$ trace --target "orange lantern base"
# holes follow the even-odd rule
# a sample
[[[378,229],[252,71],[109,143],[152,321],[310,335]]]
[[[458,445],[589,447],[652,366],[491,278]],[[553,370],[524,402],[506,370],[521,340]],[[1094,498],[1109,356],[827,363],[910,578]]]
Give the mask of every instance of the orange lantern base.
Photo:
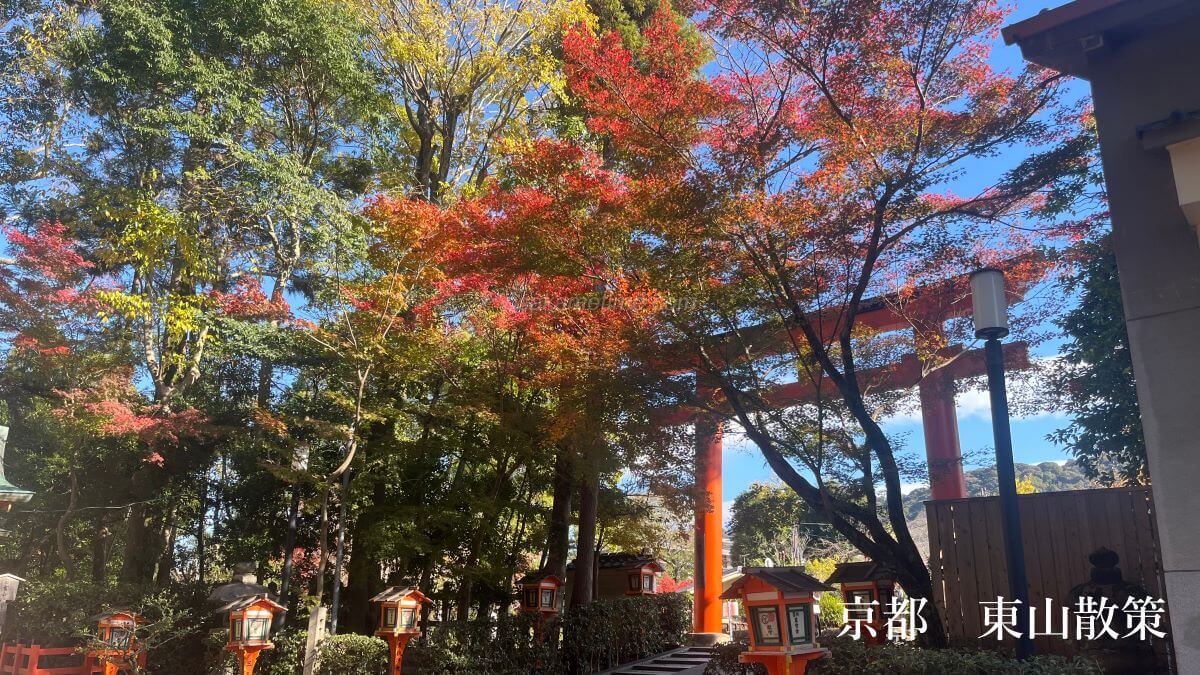
[[[389,660],[390,666],[389,675],[399,675],[401,671],[403,655],[407,645],[416,634],[414,631],[410,633],[389,633],[384,636],[389,644]]]
[[[825,657],[830,653],[828,649],[817,648],[794,651],[753,651],[745,652],[739,655],[739,662],[744,664],[755,663],[760,663],[765,666],[769,675],[804,675],[809,662]]]
[[[273,648],[273,645],[262,645],[260,646],[230,647],[229,650],[237,652],[238,659],[239,675],[252,675],[254,671],[257,660],[261,652],[267,649]]]

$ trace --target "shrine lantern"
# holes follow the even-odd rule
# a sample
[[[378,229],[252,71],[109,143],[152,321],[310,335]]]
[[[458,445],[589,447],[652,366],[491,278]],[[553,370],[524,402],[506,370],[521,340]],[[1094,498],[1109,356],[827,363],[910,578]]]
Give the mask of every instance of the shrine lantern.
[[[96,639],[85,655],[95,668],[102,668],[103,675],[116,675],[121,672],[133,670],[135,665],[145,667],[146,655],[137,643],[137,626],[145,622],[139,615],[130,611],[118,610],[107,612],[91,618],[97,625]]]
[[[817,644],[816,593],[835,590],[804,572],[802,567],[786,567],[747,567],[742,570],[743,576],[733,583],[720,598],[741,600],[748,618],[750,643],[749,649],[738,656],[740,664],[763,663],[769,675],[803,675],[809,662],[827,656],[830,652]]]
[[[870,561],[839,563],[825,584],[838,584],[843,602],[846,606],[846,616],[849,620],[859,622],[872,628],[861,635],[867,644],[880,644],[886,640],[886,616],[895,594],[897,583],[895,575],[879,564]]]
[[[547,573],[534,573],[527,576],[517,583],[520,595],[521,611],[546,615],[556,614],[560,611],[563,582],[558,576]]]
[[[665,570],[664,566],[656,560],[627,569],[627,587],[626,595],[651,595],[658,593],[658,579]]]
[[[4,426],[0,426],[0,512],[8,512],[14,504],[28,502],[32,497],[34,493],[20,488],[8,481],[5,475],[4,466],[5,453],[9,429]]]
[[[252,674],[260,652],[275,648],[271,638],[271,627],[275,616],[286,612],[286,608],[270,599],[265,595],[254,595],[235,600],[215,611],[228,616],[228,637],[226,650],[235,652],[238,657],[240,675],[248,675]]]
[[[392,586],[373,597],[370,601],[380,605],[380,620],[375,634],[385,639],[389,646],[390,675],[399,675],[404,650],[411,639],[422,634],[418,625],[422,605],[432,603],[429,599],[415,587]]]

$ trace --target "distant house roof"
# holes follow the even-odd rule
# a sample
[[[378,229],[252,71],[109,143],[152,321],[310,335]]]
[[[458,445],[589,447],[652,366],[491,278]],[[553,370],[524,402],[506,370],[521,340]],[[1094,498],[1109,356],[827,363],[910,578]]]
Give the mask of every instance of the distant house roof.
[[[422,602],[429,602],[426,597],[416,586],[391,586],[378,594],[370,598],[370,602],[396,602],[414,594],[418,596],[418,600]]]
[[[839,563],[830,577],[825,580],[825,584],[846,583],[862,583],[893,578],[892,574],[883,566],[871,561],[864,561],[860,562]]]
[[[656,566],[659,571],[665,571],[665,567],[655,556],[649,553],[638,553],[621,552],[617,553],[599,553],[598,565],[600,569],[635,569],[650,565]],[[568,571],[575,569],[576,561],[572,560],[567,566]]]
[[[741,596],[736,592],[741,589],[749,578],[757,578],[784,592],[810,592],[833,591],[834,589],[815,578],[805,573],[803,567],[793,566],[783,566],[779,567],[747,567],[742,569],[743,576],[730,585],[728,589],[719,597],[723,599],[737,599]]]

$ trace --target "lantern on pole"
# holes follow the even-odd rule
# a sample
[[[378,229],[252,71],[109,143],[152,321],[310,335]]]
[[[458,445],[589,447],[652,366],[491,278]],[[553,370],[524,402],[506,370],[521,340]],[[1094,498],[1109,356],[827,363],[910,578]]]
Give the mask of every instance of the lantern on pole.
[[[985,357],[995,445],[999,499],[1001,506],[1001,521],[1012,600],[1021,608],[1029,607],[1029,595],[1019,509],[1005,378],[1003,350],[1000,340],[1009,334],[1004,272],[993,267],[974,271],[970,277],[975,337],[985,339]],[[1034,648],[1030,630],[1030,614],[1024,611],[1018,611],[1015,624],[1017,634],[1016,655],[1020,660],[1033,656]]]
[[[371,598],[371,602],[380,604],[380,620],[375,634],[385,639],[389,646],[389,675],[400,675],[403,653],[408,643],[415,637],[420,635],[419,620],[422,606],[432,602],[415,587],[392,586]]]
[[[0,635],[3,635],[6,615],[7,611],[7,604],[16,599],[17,592],[19,587],[25,580],[22,578],[10,573],[0,574]]]
[[[534,630],[538,638],[542,636],[545,623],[560,612],[563,600],[562,593],[564,581],[556,575],[546,572],[536,572],[526,576],[517,583],[521,612],[525,613],[534,617]]]
[[[27,502],[34,496],[31,491],[21,489],[10,482],[5,478],[4,463],[6,446],[9,428],[0,425],[0,512],[8,512],[14,504]]]
[[[870,561],[839,563],[830,577],[824,581],[828,585],[837,584],[846,607],[847,617],[870,625],[874,631],[866,634],[864,641],[868,644],[880,644],[886,640],[885,615],[887,608],[891,605],[897,583],[894,574],[879,564]]]
[[[91,620],[97,623],[96,639],[87,653],[87,657],[95,667],[101,667],[104,675],[117,675],[122,672],[133,669],[135,664],[144,668],[147,656],[138,643],[136,631],[139,624],[145,623],[144,619],[135,612],[124,610],[116,610],[94,616]]]
[[[816,593],[835,590],[803,572],[803,567],[784,566],[780,567],[743,567],[743,576],[733,583],[720,597],[724,599],[742,600],[750,626],[750,648],[738,656],[740,663],[763,663],[769,675],[803,675],[809,662],[829,655],[829,650],[820,647],[817,642]]]
[[[271,626],[276,615],[287,611],[285,607],[263,595],[256,595],[235,600],[215,611],[228,616],[228,638],[225,650],[236,652],[238,659],[239,675],[252,675],[259,654],[263,651],[275,648],[271,639]]]

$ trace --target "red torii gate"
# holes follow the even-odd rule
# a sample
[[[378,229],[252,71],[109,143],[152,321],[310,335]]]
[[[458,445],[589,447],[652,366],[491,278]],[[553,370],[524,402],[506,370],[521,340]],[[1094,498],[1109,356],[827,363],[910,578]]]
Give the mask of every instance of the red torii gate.
[[[656,420],[664,426],[694,425],[696,437],[696,481],[699,493],[695,517],[694,633],[722,633],[722,549],[723,545],[722,482],[723,419],[730,414],[716,388],[701,384],[699,368],[693,366],[673,371],[696,373],[698,405],[686,405],[660,412]],[[918,387],[932,496],[935,500],[967,497],[954,397],[954,381],[986,374],[983,350],[964,350],[960,345],[938,350],[936,357],[948,363],[925,375],[917,354],[905,354],[899,362],[859,371],[858,378],[871,390],[882,392]],[[954,284],[948,283],[937,289],[925,289],[906,303],[907,313],[900,313],[895,297],[865,301],[854,321],[879,333],[914,329],[912,316],[923,316],[921,322],[931,334],[940,334],[946,320],[970,314],[970,297],[953,297]],[[783,408],[813,401],[818,390],[813,382],[794,382],[751,393],[775,408]],[[1023,369],[1029,367],[1028,347],[1023,341],[1005,344],[1005,359],[1008,369]],[[841,323],[840,309],[818,315],[813,322],[822,338],[834,337]],[[781,351],[792,342],[782,329],[767,341]],[[837,391],[826,376],[821,383],[820,391]],[[1010,291],[1018,299],[1025,291],[1024,287]]]

